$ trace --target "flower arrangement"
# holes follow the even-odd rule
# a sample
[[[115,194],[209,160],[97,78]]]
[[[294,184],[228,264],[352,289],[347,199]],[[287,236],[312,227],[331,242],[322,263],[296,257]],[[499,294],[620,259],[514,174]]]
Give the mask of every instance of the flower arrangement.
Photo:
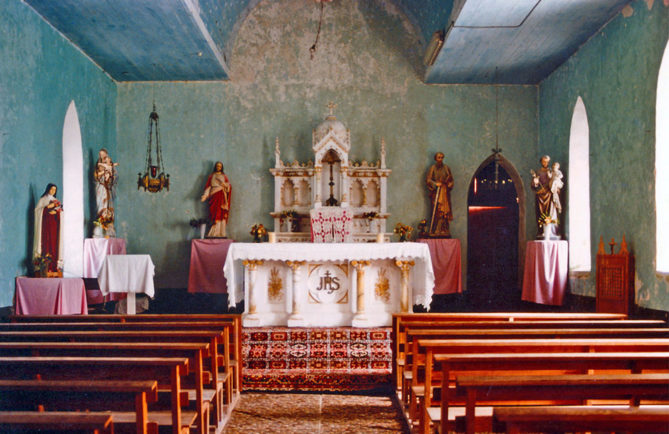
[[[372,212],[367,212],[362,214],[362,217],[370,221],[378,217],[378,213],[374,211],[370,211]]]
[[[113,218],[107,214],[103,213],[98,216],[96,220],[93,221],[94,225],[99,226],[106,231],[110,225],[113,224]]]
[[[197,228],[201,225],[209,223],[207,222],[209,221],[205,218],[201,218],[199,219],[192,219],[189,221],[189,225],[192,227]]]
[[[253,241],[256,242],[261,242],[267,234],[267,231],[262,224],[255,224],[251,229],[250,233],[253,237]]]
[[[44,253],[39,256],[35,256],[33,260],[34,270],[35,274],[41,277],[47,277],[48,269],[49,265],[53,260],[52,255],[48,253]]]
[[[289,209],[291,210],[285,210],[280,213],[280,217],[283,218],[294,219],[298,217],[299,213],[295,210]]]
[[[404,225],[400,222],[398,222],[395,227],[393,232],[399,236],[399,241],[401,242],[407,242],[414,228],[408,225]]]
[[[540,227],[546,226],[550,224],[553,224],[557,225],[559,224],[559,220],[557,218],[553,219],[548,213],[541,213],[541,214],[538,220],[538,223]]]
[[[285,210],[280,213],[280,218],[283,223],[283,219],[287,219],[290,224],[290,232],[298,232],[299,228],[299,214],[296,210],[290,209],[289,210]]]

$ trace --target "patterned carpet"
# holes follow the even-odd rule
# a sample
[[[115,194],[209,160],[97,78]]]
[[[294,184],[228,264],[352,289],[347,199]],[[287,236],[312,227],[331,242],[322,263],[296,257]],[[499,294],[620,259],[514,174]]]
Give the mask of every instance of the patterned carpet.
[[[400,413],[389,396],[365,396],[336,394],[260,393],[244,392],[239,403],[233,412],[224,430],[225,434],[242,433],[303,433],[320,434],[353,433],[377,434],[386,433],[408,433]]]
[[[349,391],[380,390],[390,387],[391,359],[391,328],[295,328],[273,327],[271,328],[244,328],[242,338],[244,367],[243,374],[244,390],[292,391]]]

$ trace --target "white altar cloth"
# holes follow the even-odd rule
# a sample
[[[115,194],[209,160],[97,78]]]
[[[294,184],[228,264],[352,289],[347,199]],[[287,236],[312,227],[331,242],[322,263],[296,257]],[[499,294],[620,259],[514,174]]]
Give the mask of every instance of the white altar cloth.
[[[410,299],[415,305],[422,305],[429,309],[434,285],[434,276],[428,245],[421,243],[338,243],[332,244],[310,243],[234,243],[230,246],[224,267],[224,273],[228,283],[229,306],[234,306],[246,297],[244,281],[249,278],[247,270],[245,277],[243,261],[264,261],[265,275],[274,272],[274,282],[288,283],[291,279],[287,261],[303,261],[308,265],[302,268],[315,267],[319,264],[345,264],[351,269],[351,261],[376,261],[366,273],[365,292],[372,294],[367,296],[368,302],[373,301],[376,284],[387,276],[389,290],[397,292],[400,271],[394,264],[394,260],[413,261],[415,265],[411,269],[409,277]],[[269,281],[266,276],[259,280],[260,290],[264,295],[260,299],[262,307],[266,307]],[[386,307],[378,307],[386,310],[384,319],[394,312],[399,312],[399,302],[394,298],[389,303],[386,299]],[[310,309],[325,308],[317,303],[321,300],[314,300],[314,294],[312,290],[309,295],[300,296],[303,301],[307,299],[312,303]],[[342,280],[348,279],[352,284],[350,295],[347,299],[354,303],[355,294],[353,290],[353,272],[346,271]],[[300,285],[313,285],[313,281],[305,269],[298,279]],[[285,320],[279,317],[286,312],[279,305],[274,316],[276,322],[268,325],[277,325]],[[285,285],[287,298],[284,304],[289,308],[293,296],[290,285]],[[337,309],[344,309],[345,301],[326,301],[325,304],[337,305]],[[319,321],[312,319],[308,325],[317,326]],[[332,311],[325,309],[327,315]]]
[[[150,255],[142,254],[144,255],[108,255],[105,260],[98,276],[99,285],[101,292],[105,295],[111,292],[144,293],[153,298],[154,294],[154,284],[153,279],[155,267],[151,259]]]

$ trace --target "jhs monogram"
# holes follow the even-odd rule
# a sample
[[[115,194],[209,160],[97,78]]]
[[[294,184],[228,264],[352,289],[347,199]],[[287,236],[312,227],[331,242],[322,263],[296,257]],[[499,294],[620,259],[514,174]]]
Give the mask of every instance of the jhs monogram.
[[[332,277],[330,272],[326,271],[324,275],[320,277],[320,284],[317,290],[322,291],[327,291],[328,294],[332,294],[335,291],[339,290],[340,286],[339,279],[338,277]]]

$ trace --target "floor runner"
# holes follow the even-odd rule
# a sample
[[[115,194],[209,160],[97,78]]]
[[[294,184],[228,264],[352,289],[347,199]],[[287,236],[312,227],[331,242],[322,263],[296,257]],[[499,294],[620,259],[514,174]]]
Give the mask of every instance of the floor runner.
[[[287,391],[364,391],[384,389],[390,387],[391,361],[392,357],[390,328],[353,328],[349,327],[333,328],[307,328],[261,327],[259,328],[243,328],[243,381],[245,390]]]

